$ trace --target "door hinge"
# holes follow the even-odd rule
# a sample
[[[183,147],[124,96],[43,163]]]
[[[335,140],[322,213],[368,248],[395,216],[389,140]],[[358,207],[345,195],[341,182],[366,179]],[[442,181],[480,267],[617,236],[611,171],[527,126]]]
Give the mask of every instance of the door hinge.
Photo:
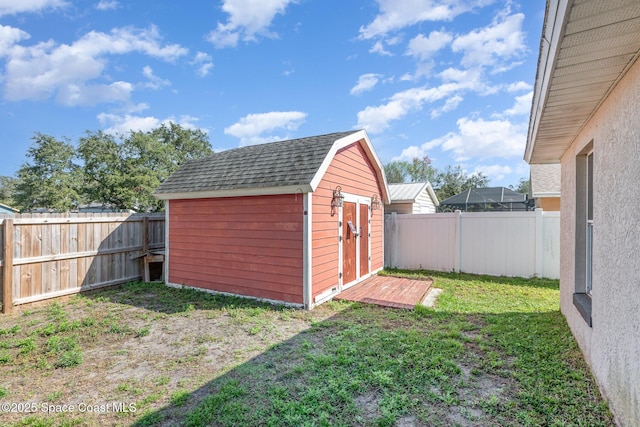
[[[341,271],[339,274],[339,278],[342,278],[343,273]]]

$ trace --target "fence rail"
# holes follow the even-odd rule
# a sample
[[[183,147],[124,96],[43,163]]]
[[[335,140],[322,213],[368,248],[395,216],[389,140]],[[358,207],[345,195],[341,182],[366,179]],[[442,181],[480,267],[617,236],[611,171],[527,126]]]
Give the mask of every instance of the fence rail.
[[[0,279],[3,313],[9,312],[12,306],[71,294],[83,291],[139,279],[143,276],[141,261],[136,257],[153,250],[165,249],[165,239],[164,214],[25,214],[0,218]]]
[[[545,212],[537,208],[534,212],[456,213],[398,215],[393,213],[385,217],[385,267],[461,272],[501,276],[507,276],[559,278],[560,212]]]

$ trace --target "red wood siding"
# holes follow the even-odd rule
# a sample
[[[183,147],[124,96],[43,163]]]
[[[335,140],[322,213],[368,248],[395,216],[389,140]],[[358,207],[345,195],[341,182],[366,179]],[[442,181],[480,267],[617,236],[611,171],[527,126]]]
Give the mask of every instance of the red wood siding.
[[[217,291],[303,304],[303,199],[301,195],[286,195],[178,200],[169,201],[169,279],[171,283],[188,285]]]
[[[331,202],[333,191],[339,184],[344,192],[370,198],[374,193],[381,197],[382,193],[373,167],[359,143],[355,143],[338,151],[315,192],[312,193],[313,221],[312,252],[313,256],[313,267],[312,271],[313,281],[313,298],[324,291],[338,284],[339,261],[338,256],[338,215],[331,216]],[[383,266],[383,210],[372,211],[371,226],[371,270],[375,271]]]

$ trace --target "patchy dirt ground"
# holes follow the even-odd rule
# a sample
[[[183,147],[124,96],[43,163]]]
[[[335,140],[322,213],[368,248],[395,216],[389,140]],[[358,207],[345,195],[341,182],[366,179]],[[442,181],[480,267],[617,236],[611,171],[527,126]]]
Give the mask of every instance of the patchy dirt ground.
[[[270,309],[243,300],[229,300],[222,304],[208,303],[206,310],[198,308],[198,300],[209,295],[202,293],[191,293],[191,302],[172,299],[172,289],[155,287],[148,294],[141,285],[136,288],[113,289],[74,297],[62,302],[53,302],[16,309],[11,315],[0,317],[0,401],[4,407],[1,416],[2,425],[22,421],[27,425],[42,417],[53,422],[75,419],[86,425],[128,425],[142,413],[158,409],[197,389],[212,379],[260,354],[270,347],[291,338],[310,327],[311,323],[333,315],[331,310],[321,308],[312,312],[284,308]],[[75,366],[63,367],[57,361],[66,353],[53,348],[55,341],[73,341],[81,359]],[[63,412],[74,408],[74,413]]]
[[[613,425],[612,420],[575,345],[568,345],[570,334],[560,316],[555,313],[489,315],[448,312],[395,310],[348,303],[327,303],[310,312],[153,284],[136,283],[20,309],[0,318],[0,424],[10,426],[105,426],[296,425],[423,426],[563,425]],[[477,289],[487,292],[487,282],[468,285],[475,296]],[[547,387],[545,377],[558,382]],[[551,372],[537,372],[552,365]],[[502,341],[515,343],[504,347]]]

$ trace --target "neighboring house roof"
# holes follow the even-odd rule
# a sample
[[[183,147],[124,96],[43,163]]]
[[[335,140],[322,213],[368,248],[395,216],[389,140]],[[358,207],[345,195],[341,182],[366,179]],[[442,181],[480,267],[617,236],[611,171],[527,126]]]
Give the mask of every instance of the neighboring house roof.
[[[561,191],[561,164],[532,164],[530,171],[531,197],[535,198],[542,197],[560,197]]]
[[[528,163],[557,163],[575,137],[602,103],[613,88],[640,55],[640,3],[636,0],[624,0],[616,3],[615,9],[608,1],[589,1],[560,0],[548,1],[541,43],[526,150],[524,158]]]
[[[440,203],[430,183],[428,182],[416,183],[401,183],[389,184],[390,202],[391,204],[396,203],[415,203],[417,199],[423,191],[427,191],[433,202],[436,208]]]
[[[16,209],[7,205],[0,203],[0,213],[19,213],[19,210]]]
[[[322,135],[237,148],[212,154],[206,157],[188,161],[158,187],[153,194],[160,199],[223,197],[250,195],[283,194],[299,192],[310,192],[315,190],[333,158],[338,150],[361,140],[364,140],[363,148],[374,167],[382,189],[381,200],[387,204],[389,197],[382,166],[365,131],[361,130]]]
[[[486,188],[472,188],[450,197],[440,202],[441,205],[458,205],[494,203],[518,203],[526,202],[526,195],[516,192],[505,187],[488,187]]]

